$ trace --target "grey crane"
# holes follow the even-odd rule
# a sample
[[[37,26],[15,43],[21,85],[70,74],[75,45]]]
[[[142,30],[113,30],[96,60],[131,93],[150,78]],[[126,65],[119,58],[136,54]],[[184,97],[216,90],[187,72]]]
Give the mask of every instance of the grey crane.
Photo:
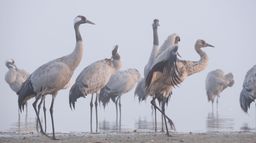
[[[107,84],[104,88],[101,89],[99,96],[99,101],[103,103],[104,109],[107,103],[109,103],[110,99],[115,103],[116,109],[116,126],[120,131],[121,129],[121,95],[122,95],[129,92],[129,91],[133,89],[133,88],[139,80],[140,78],[140,74],[138,70],[136,69],[130,68],[128,69],[123,71],[119,71],[111,77]],[[119,104],[119,124],[118,121],[118,105],[116,104]]]
[[[160,61],[153,66],[146,79],[146,93],[153,97],[151,103],[155,108],[161,112],[164,117],[166,127],[167,135],[169,135],[168,128],[167,129],[166,119],[169,121],[171,128],[175,129],[175,127],[172,121],[169,117],[165,115],[165,110],[164,105],[172,93],[172,89],[176,86],[177,86],[181,83],[189,76],[199,72],[205,69],[208,63],[208,58],[207,54],[203,51],[201,49],[205,47],[214,47],[203,40],[199,39],[200,40],[197,40],[195,44],[195,48],[196,52],[200,55],[200,60],[198,61],[189,61],[181,60],[177,58],[177,52],[178,48],[176,45],[169,53],[169,58],[165,60],[161,61]],[[161,98],[159,99],[163,102],[162,106],[162,110],[156,106],[155,101],[156,98]]]
[[[120,56],[117,51],[118,50],[118,46],[116,45],[112,52],[112,56],[111,59],[105,59],[97,61],[84,68],[77,78],[70,90],[69,96],[69,100],[70,108],[74,108],[75,110],[75,102],[76,102],[78,98],[87,96],[88,94],[92,94],[91,98],[90,107],[90,130],[92,133],[92,116],[93,98],[93,94],[96,94],[95,101],[96,122],[96,132],[98,132],[98,112],[97,108],[98,102],[98,95],[100,91],[108,82],[113,74],[114,74],[120,69],[122,64],[120,58]]]
[[[9,69],[8,71],[5,75],[5,80],[13,91],[16,93],[19,91],[22,85],[29,76],[30,74],[26,71],[22,69],[19,69],[16,65],[14,60],[12,59],[8,59],[10,60],[7,60],[5,64],[7,65],[5,66]],[[27,102],[26,105],[26,120],[27,118],[27,113],[28,111],[27,106]],[[18,108],[18,117],[20,120],[20,112]]]
[[[250,104],[254,101],[255,101],[256,97],[256,65],[255,65],[250,69],[249,70],[246,75],[243,83],[243,88],[240,94],[240,105],[242,110],[247,113],[249,108],[250,108]],[[256,102],[255,105],[256,107]]]
[[[17,93],[20,89],[22,85],[30,75],[28,72],[22,69],[19,69],[16,65],[14,60],[12,59],[10,59],[6,61],[6,65],[9,70],[6,74],[5,77],[6,82],[7,82],[12,90]],[[45,102],[43,97],[40,103],[42,103],[38,105],[38,111],[40,111],[40,108],[43,101],[44,104],[44,114],[45,130],[46,132],[46,123]],[[28,113],[27,102],[26,104],[26,122],[27,120],[27,111]],[[18,108],[18,117],[20,120],[20,111]],[[36,124],[38,125],[38,123]],[[38,126],[37,127],[38,130]]]
[[[75,48],[71,54],[62,57],[51,61],[41,66],[34,71],[24,83],[18,93],[19,95],[18,104],[19,102],[19,108],[22,109],[27,100],[35,95],[36,100],[33,104],[34,109],[38,118],[41,131],[42,134],[48,136],[42,129],[41,121],[38,114],[38,110],[36,108],[37,103],[40,98],[44,98],[45,95],[50,94],[52,95],[52,99],[50,108],[50,112],[52,124],[52,132],[53,134],[52,139],[56,139],[55,134],[54,122],[53,115],[53,111],[54,101],[58,91],[66,86],[72,76],[74,71],[79,64],[82,58],[83,52],[83,43],[81,35],[79,31],[79,26],[86,23],[91,24],[95,24],[89,20],[85,17],[80,15],[75,18],[74,26],[76,39],[76,44]]]
[[[232,87],[234,83],[233,75],[232,73],[224,74],[224,73],[221,69],[217,69],[208,73],[206,79],[205,86],[206,84],[206,91],[208,99],[208,102],[212,101],[212,112],[213,110],[213,105],[215,97],[217,97],[216,103],[217,105],[217,111],[218,109],[218,99],[220,95],[220,93],[228,87]]]

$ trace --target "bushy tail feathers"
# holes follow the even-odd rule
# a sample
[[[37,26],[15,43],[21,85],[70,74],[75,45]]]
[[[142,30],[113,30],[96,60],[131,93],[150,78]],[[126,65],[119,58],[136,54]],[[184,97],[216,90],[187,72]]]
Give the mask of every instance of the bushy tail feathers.
[[[252,97],[250,93],[251,92],[246,91],[246,90],[244,87],[240,94],[240,107],[241,107],[243,111],[247,113],[247,112],[250,107],[251,102],[252,102],[256,99]]]
[[[19,91],[17,92],[18,96],[18,104],[20,111],[23,111],[24,109],[24,107],[28,99],[29,100],[31,98],[36,96],[36,92],[35,92],[33,87],[32,84],[30,76],[22,85]]]
[[[84,97],[87,95],[81,91],[81,89],[78,84],[75,83],[71,88],[69,94],[69,100],[70,108],[73,109],[71,108],[75,109],[75,102],[76,102],[78,98],[83,97]]]
[[[105,87],[101,89],[99,96],[99,102],[102,102],[104,109],[109,102],[111,97],[110,98],[109,92],[110,92],[108,87],[106,85]]]
[[[146,100],[147,96],[145,89],[145,79],[144,78],[140,80],[137,85],[134,93],[134,96],[137,96],[139,100],[139,102]]]
[[[214,100],[214,95],[208,91],[207,92],[208,103],[209,102],[211,101],[213,104]]]

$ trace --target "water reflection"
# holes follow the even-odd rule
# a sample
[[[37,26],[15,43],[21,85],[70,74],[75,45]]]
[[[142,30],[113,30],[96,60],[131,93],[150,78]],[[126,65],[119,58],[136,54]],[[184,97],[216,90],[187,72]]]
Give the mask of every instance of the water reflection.
[[[143,119],[139,118],[137,122],[135,124],[136,129],[147,130],[154,130],[154,124],[156,123],[149,121],[148,121],[145,119]]]
[[[219,113],[218,112],[214,113],[215,112],[209,112],[206,121],[207,130],[210,131],[233,131],[234,129],[234,119],[229,117],[224,117],[223,115],[219,115]]]
[[[99,123],[99,129],[102,131],[117,131],[118,129],[116,122],[111,122],[104,120],[100,122]]]
[[[251,131],[255,131],[256,129],[256,128],[253,128],[249,127],[248,123],[244,123],[240,128],[241,131],[250,132]]]
[[[121,127],[117,124],[115,123],[117,122],[111,122],[104,120],[100,122],[99,123],[99,127],[100,131],[107,132],[112,132],[129,131],[155,131],[155,125],[154,127],[155,122],[146,120],[147,119],[143,119],[139,118],[135,123],[135,128],[124,128],[124,125],[121,126]],[[157,129],[160,130],[161,130],[162,126],[161,122],[157,122]],[[118,129],[121,128],[120,130]]]
[[[145,118],[143,119],[139,118],[136,122],[135,124],[135,128],[138,130],[147,131],[155,131],[155,122],[153,121],[149,121]],[[165,124],[161,124],[164,122],[157,122],[157,131],[162,131],[163,129],[163,125]]]
[[[9,132],[24,133],[28,133],[35,132],[36,130],[36,121],[35,119],[28,121],[27,119],[23,122],[21,122],[18,118],[18,121],[11,124],[11,126],[9,130],[7,131]]]

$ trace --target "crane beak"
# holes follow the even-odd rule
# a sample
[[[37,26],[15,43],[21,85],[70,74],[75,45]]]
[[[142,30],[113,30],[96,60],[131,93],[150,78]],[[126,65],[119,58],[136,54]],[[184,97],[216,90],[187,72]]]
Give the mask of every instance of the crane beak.
[[[206,47],[215,47],[213,45],[206,43]]]
[[[91,20],[86,20],[86,23],[94,25],[96,24],[90,21]]]

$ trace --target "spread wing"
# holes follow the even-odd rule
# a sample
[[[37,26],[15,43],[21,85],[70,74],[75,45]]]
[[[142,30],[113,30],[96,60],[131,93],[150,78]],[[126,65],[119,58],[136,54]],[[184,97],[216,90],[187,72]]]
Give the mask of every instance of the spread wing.
[[[156,72],[160,72],[164,74],[162,75],[167,75],[169,80],[167,81],[173,86],[177,86],[181,81],[181,79],[179,77],[179,72],[176,64],[177,60],[177,51],[178,47],[175,47],[170,53],[168,59],[164,60],[161,61],[155,64],[149,72],[149,73],[146,78],[146,90],[149,87],[152,82],[153,77]],[[171,76],[171,78],[168,77]]]

